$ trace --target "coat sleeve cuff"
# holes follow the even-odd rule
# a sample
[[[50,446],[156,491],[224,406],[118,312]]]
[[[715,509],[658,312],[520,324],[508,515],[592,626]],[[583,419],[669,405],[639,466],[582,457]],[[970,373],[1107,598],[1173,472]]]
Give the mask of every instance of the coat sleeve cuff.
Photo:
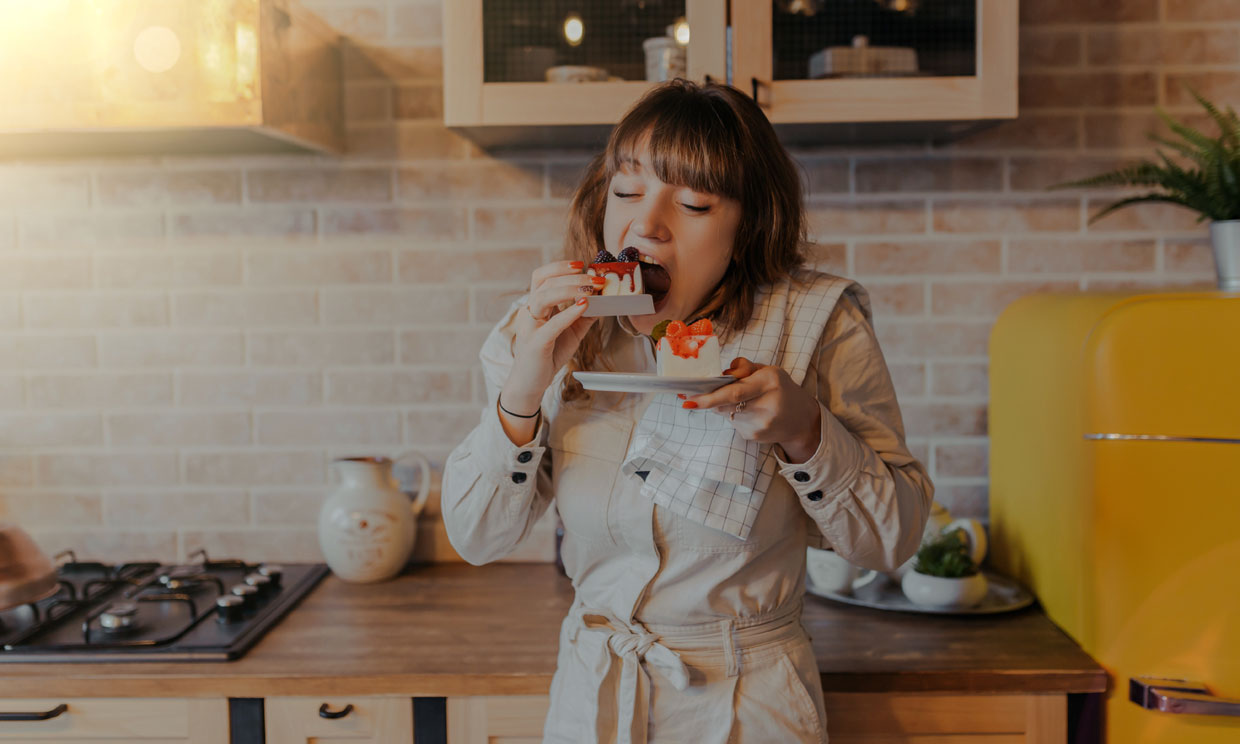
[[[541,416],[537,429],[531,441],[523,446],[513,444],[504,431],[496,408],[492,407],[484,417],[484,436],[485,444],[482,448],[486,461],[480,464],[484,471],[504,488],[522,491],[533,489],[544,452],[547,429],[546,416]]]
[[[819,445],[813,455],[803,463],[789,463],[776,455],[777,465],[780,473],[792,487],[806,509],[814,510],[823,508],[853,481],[863,459],[860,443],[839,421],[831,411],[819,402],[821,424]]]

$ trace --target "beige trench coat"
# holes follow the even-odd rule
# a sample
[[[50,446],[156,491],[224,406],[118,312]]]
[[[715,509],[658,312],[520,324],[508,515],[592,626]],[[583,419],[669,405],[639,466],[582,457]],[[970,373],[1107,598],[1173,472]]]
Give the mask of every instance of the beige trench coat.
[[[802,386],[816,396],[821,410],[822,444],[809,462],[781,465],[747,540],[699,525],[659,507],[640,493],[641,479],[620,472],[631,434],[652,396],[595,393],[587,405],[559,403],[559,377],[543,400],[544,421],[531,444],[514,446],[503,432],[494,405],[511,364],[512,320],[520,301],[488,336],[481,353],[490,401],[480,423],[449,456],[443,478],[443,513],[450,541],[464,559],[479,565],[508,555],[553,501],[564,525],[563,560],[577,597],[563,624],[544,742],[591,742],[826,742],[826,725],[818,667],[800,620],[807,544],[828,544],[849,561],[874,569],[893,569],[915,553],[934,491],[924,468],[908,451],[890,377],[856,287],[838,301]],[[616,371],[654,372],[654,355],[649,339],[615,325],[607,348]]]

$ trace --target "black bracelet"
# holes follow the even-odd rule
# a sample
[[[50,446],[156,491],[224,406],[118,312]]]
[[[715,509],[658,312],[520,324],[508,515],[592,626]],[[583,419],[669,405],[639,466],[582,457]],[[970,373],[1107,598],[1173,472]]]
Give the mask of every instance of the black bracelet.
[[[502,398],[497,395],[497,404],[500,410],[509,415],[518,418],[527,419],[534,418],[541,413],[541,406],[534,414],[524,415],[515,413],[509,410],[502,405]]]

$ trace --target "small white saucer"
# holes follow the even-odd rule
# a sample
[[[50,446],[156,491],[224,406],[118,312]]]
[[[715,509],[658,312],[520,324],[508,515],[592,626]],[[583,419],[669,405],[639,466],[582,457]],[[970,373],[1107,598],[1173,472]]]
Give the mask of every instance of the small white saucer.
[[[614,373],[573,371],[573,375],[587,390],[611,392],[640,393],[682,393],[692,395],[704,394],[736,381],[738,378],[728,375],[700,378],[660,376],[656,374],[644,373]]]
[[[582,317],[644,315],[653,314],[654,310],[652,295],[647,294],[635,295],[590,295],[587,308],[584,312]]]

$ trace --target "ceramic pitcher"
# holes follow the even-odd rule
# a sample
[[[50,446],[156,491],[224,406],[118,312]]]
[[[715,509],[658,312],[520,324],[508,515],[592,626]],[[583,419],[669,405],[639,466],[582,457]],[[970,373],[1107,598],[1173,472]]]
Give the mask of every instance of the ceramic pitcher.
[[[416,538],[416,520],[425,505],[430,485],[430,464],[422,455],[410,452],[400,456],[395,462],[417,464],[421,475],[417,492],[411,496],[402,491],[392,472],[394,461],[385,457],[353,457],[334,460],[332,464],[339,476],[339,483],[325,501],[320,512],[318,529],[320,546],[326,562],[333,572],[343,580],[357,582],[375,582],[393,577],[404,568],[412,552]]]

